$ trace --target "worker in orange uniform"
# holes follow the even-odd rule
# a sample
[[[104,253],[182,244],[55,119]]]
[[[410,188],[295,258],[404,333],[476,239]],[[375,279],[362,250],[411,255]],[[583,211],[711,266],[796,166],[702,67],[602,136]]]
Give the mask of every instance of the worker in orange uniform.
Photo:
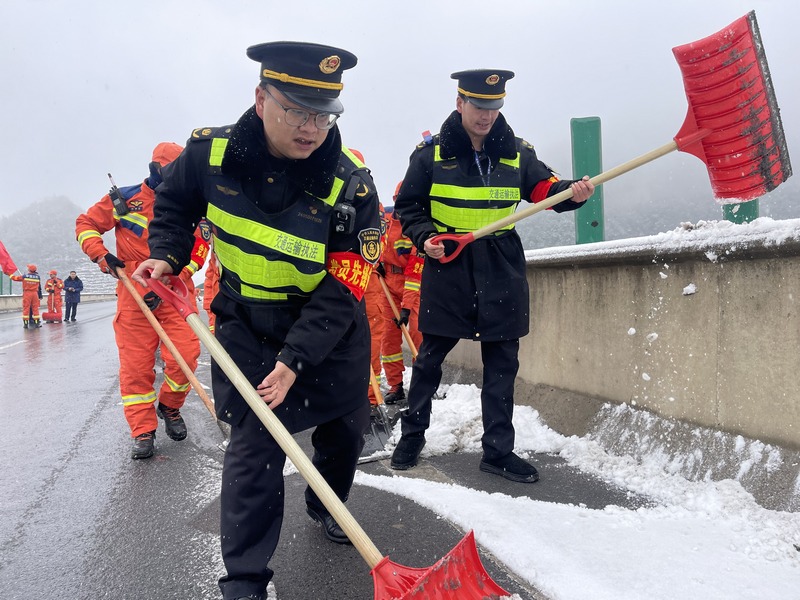
[[[48,295],[47,305],[48,311],[52,315],[56,313],[58,317],[56,321],[61,322],[62,318],[62,291],[64,287],[63,281],[57,277],[57,271],[52,269],[49,273],[49,278],[45,284],[45,291]]]
[[[385,324],[381,351],[383,368],[390,389],[384,398],[385,404],[395,404],[405,399],[403,384],[403,374],[405,369],[402,350],[402,337],[401,325],[405,325],[414,344],[418,349],[422,340],[422,336],[418,329],[419,300],[420,283],[424,263],[410,239],[402,234],[402,228],[397,212],[393,209],[388,219],[387,238],[381,262],[385,273],[385,282],[401,318],[397,319],[384,292],[382,299]],[[395,199],[403,181],[396,186]]]
[[[211,309],[211,304],[219,288],[219,281],[220,275],[218,262],[215,254],[211,251],[209,257],[206,269],[203,290],[203,301],[202,306],[207,314],[209,330],[213,333],[215,329],[215,315]]]
[[[41,327],[39,308],[40,300],[43,298],[40,278],[35,264],[28,264],[26,275],[16,274],[9,276],[12,281],[22,281],[22,310],[23,328],[34,327]],[[32,319],[33,323],[29,323]]]
[[[385,327],[384,302],[384,293],[379,280],[380,264],[377,269],[372,271],[367,287],[364,293],[364,298],[371,339],[371,368],[379,385],[383,381],[381,359],[382,343]],[[381,239],[382,248],[385,247],[387,224],[383,205],[379,201],[379,208]],[[371,384],[368,389],[368,396],[371,406],[377,406],[377,399]]]
[[[131,454],[132,459],[144,459],[153,456],[155,436],[159,417],[163,419],[167,436],[176,441],[186,439],[187,429],[180,412],[189,390],[189,381],[166,346],[161,346],[161,355],[164,361],[164,379],[157,396],[154,388],[155,376],[154,367],[160,338],[133,297],[122,283],[117,282],[117,311],[113,322],[120,361],[120,389],[126,419],[130,427],[133,443]],[[153,217],[155,197],[154,190],[161,181],[161,169],[181,153],[182,147],[172,142],[163,142],[154,147],[149,177],[140,184],[122,188],[112,187],[112,191],[76,219],[76,235],[82,249],[102,271],[116,277],[117,269],[123,269],[129,277],[149,255],[148,226]],[[170,304],[164,303],[148,289],[132,281],[185,362],[194,370],[200,353],[199,341],[186,322]],[[204,220],[196,230],[191,262],[180,274],[191,295],[195,291],[191,278],[204,264],[209,249],[210,231]],[[102,234],[114,229],[118,256],[110,253],[103,244]]]

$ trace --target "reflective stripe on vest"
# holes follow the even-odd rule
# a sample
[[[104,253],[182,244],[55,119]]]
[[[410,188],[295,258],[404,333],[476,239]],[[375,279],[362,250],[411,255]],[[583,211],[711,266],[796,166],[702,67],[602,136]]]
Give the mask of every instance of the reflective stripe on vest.
[[[326,198],[318,198],[310,195],[300,196],[296,202],[279,214],[265,214],[246,198],[238,182],[221,174],[210,176],[205,194],[208,199],[207,218],[212,225],[214,250],[221,267],[220,284],[235,296],[252,301],[285,301],[294,296],[307,297],[319,284],[326,275],[327,244],[332,210],[345,185],[345,179],[336,176],[330,193]],[[343,147],[338,172],[348,177],[360,161]],[[209,167],[221,167],[227,140],[216,145],[214,138],[209,156]]]
[[[458,166],[456,159],[445,159],[441,157],[439,143],[434,146],[434,161],[430,197],[432,221],[437,231],[460,233],[472,232],[514,213],[520,198],[520,156],[519,151],[514,159],[501,159],[491,174],[492,186],[485,186],[480,176],[464,176]],[[512,223],[499,231],[505,231],[515,228]]]

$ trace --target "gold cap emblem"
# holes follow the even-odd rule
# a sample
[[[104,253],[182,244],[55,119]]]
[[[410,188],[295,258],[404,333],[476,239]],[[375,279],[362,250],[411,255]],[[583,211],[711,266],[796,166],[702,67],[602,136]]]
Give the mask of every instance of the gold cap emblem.
[[[331,74],[338,70],[341,64],[341,60],[339,56],[333,55],[323,59],[320,63],[319,66],[320,71],[325,74]]]
[[[500,82],[500,78],[498,74],[493,74],[489,76],[488,76],[485,81],[487,85],[495,85]]]

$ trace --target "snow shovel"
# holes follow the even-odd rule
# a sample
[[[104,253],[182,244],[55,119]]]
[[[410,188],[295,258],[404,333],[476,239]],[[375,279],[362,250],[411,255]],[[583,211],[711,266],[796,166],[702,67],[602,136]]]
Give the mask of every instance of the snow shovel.
[[[754,11],[753,10],[724,29],[704,39],[673,48],[673,53],[682,71],[684,86],[689,106],[685,121],[672,142],[589,179],[596,186],[676,150],[693,154],[706,164],[714,196],[724,203],[737,203],[754,199],[776,188],[791,175],[792,171],[777,103]],[[439,260],[443,263],[451,261],[471,242],[572,197],[571,188],[470,233],[462,234],[444,233],[431,238],[432,243],[448,241],[457,243],[454,251]]]
[[[385,458],[384,453],[385,447],[388,442],[392,432],[392,424],[377,379],[371,366],[370,367],[370,383],[376,398],[377,403],[376,407],[378,412],[378,417],[370,417],[370,431],[364,434],[365,439],[365,443],[361,453],[361,457],[358,464],[362,464]]]
[[[116,272],[125,287],[134,299],[162,341],[168,349],[191,384],[195,391],[211,414],[227,441],[230,436],[229,425],[217,419],[216,413],[213,402],[207,394],[192,370],[183,358],[159,322],[122,268],[117,268]]]
[[[378,275],[378,278],[395,317],[399,323],[400,317],[400,313],[392,297],[387,285],[382,277]],[[401,325],[400,328],[404,338],[415,360],[417,356],[417,349],[411,337],[406,325]]]
[[[370,568],[374,584],[374,600],[418,600],[429,599],[452,600],[482,600],[510,595],[488,576],[481,563],[471,531],[444,557],[433,566],[426,568],[410,568],[390,561],[388,556],[383,556],[281,422],[267,406],[257,392],[221,345],[199,318],[196,304],[189,301],[187,288],[180,278],[170,274],[171,288],[167,287],[160,280],[149,278],[149,273],[144,277],[147,283],[162,299],[170,304],[184,317],[221,368],[298,470],[348,537]]]

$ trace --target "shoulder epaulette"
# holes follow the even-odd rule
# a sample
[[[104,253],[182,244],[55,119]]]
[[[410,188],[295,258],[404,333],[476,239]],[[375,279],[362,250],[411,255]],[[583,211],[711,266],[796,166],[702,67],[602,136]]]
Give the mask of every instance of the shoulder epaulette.
[[[135,184],[137,185],[125,186],[121,188],[118,188],[122,197],[126,200],[130,199],[141,191],[142,184]]]
[[[233,126],[229,125],[230,126],[218,127],[203,127],[194,129],[191,134],[190,139],[191,142],[209,140],[215,138],[229,138],[232,132]]]
[[[521,139],[521,143],[522,147],[530,150],[534,150],[534,148],[532,144],[523,139]]]

